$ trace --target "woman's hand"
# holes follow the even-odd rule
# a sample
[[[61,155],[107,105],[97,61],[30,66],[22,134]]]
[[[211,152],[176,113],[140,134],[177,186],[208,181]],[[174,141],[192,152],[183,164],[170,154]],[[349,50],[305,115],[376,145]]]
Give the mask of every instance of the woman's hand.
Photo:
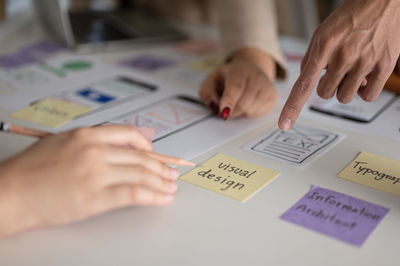
[[[400,0],[345,0],[318,28],[315,32],[307,52],[302,62],[301,72],[282,111],[279,121],[279,125],[282,130],[289,130],[296,120],[303,106],[311,95],[323,70],[327,69],[325,75],[320,79],[317,90],[319,96],[326,99],[332,98],[336,94],[338,100],[343,103],[350,103],[357,92],[365,101],[373,101],[378,97],[385,83],[392,72],[399,57],[400,49]]]
[[[20,154],[0,164],[0,235],[7,235],[20,231],[32,228],[63,224],[83,219],[112,209],[135,205],[162,205],[170,203],[177,188],[176,181],[179,174],[177,170],[170,168],[164,164],[145,155],[142,151],[152,151],[152,144],[137,130],[130,126],[117,125],[77,129],[57,135],[47,137],[39,141]]]
[[[243,48],[232,55],[231,60],[210,74],[204,82],[199,93],[200,97],[205,104],[209,106],[212,111],[217,114],[221,114],[224,119],[230,117],[234,118],[239,117],[254,117],[259,116],[271,110],[276,104],[278,100],[278,94],[274,86],[276,68],[274,60],[267,54],[260,50],[253,48]]]

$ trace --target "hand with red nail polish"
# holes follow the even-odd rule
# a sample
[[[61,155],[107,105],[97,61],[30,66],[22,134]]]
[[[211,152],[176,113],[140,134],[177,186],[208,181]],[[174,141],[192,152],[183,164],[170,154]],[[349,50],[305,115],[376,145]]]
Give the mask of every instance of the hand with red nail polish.
[[[221,118],[225,120],[227,120],[229,118],[231,111],[232,110],[228,107],[226,107],[222,110],[221,114]]]
[[[230,61],[220,67],[209,75],[201,87],[199,95],[203,102],[208,103],[209,107],[212,105],[218,107],[219,116],[223,119],[242,117],[255,117],[264,114],[274,108],[278,99],[278,95],[273,83],[275,79],[276,66],[274,60],[267,53],[255,48],[243,48],[232,55]]]

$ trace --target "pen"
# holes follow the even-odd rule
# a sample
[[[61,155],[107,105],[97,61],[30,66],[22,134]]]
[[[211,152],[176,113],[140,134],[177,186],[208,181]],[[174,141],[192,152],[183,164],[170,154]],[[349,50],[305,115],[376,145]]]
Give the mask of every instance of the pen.
[[[43,138],[47,136],[53,135],[54,134],[42,131],[23,127],[4,122],[0,122],[0,131],[12,133],[27,136],[35,137],[39,138]],[[159,153],[145,151],[144,153],[148,156],[161,162],[178,166],[189,166],[193,167],[197,166],[197,164],[193,162],[180,158],[166,155],[158,154]]]

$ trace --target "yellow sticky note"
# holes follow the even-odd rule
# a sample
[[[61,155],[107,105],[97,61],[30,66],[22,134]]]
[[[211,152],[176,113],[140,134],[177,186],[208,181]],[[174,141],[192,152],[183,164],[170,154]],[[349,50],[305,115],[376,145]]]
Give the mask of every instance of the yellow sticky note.
[[[57,99],[48,98],[35,103],[32,105],[11,114],[12,117],[43,125],[52,127],[56,127],[66,123],[75,118],[90,111],[92,108],[88,106],[81,105]]]
[[[217,154],[204,163],[202,166],[195,168],[181,177],[180,179],[187,182],[221,194],[242,202],[244,202],[281,173],[279,172],[261,167],[256,165],[221,154]]]
[[[198,60],[189,64],[189,66],[195,69],[208,72],[213,70],[218,66],[223,63],[223,58],[219,56],[215,55],[211,55]]]
[[[338,174],[338,177],[379,190],[400,196],[400,162],[399,162],[367,152],[361,152],[345,169]]]

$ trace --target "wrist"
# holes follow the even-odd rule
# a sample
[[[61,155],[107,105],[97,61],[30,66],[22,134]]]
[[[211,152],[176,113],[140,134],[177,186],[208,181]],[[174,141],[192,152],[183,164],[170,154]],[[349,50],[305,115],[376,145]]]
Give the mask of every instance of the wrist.
[[[245,47],[236,51],[230,56],[229,61],[245,61],[250,62],[255,65],[266,75],[272,80],[270,81],[275,81],[276,77],[276,72],[277,72],[275,59],[267,53],[260,49],[251,47]]]
[[[25,212],[23,206],[30,203],[24,203],[22,197],[23,196],[19,188],[17,179],[19,179],[17,173],[12,166],[12,161],[7,161],[0,164],[0,233],[0,237],[8,236],[21,231],[34,227],[35,223],[33,217],[34,216],[30,216],[29,212]]]

